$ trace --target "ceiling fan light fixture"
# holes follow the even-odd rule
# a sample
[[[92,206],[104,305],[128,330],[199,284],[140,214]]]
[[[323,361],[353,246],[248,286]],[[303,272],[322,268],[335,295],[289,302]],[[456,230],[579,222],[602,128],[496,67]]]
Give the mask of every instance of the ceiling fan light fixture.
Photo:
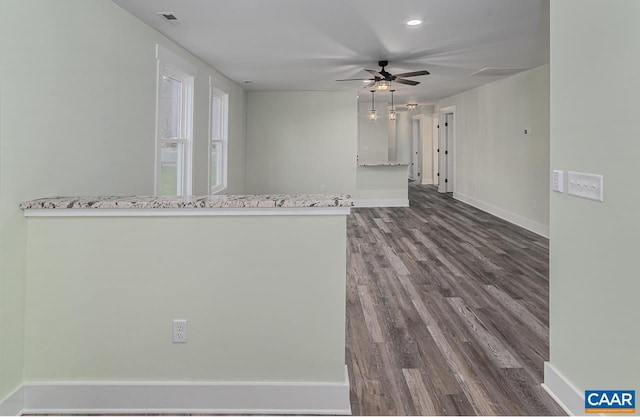
[[[390,81],[382,80],[376,82],[376,89],[380,91],[383,90],[389,90],[391,83]]]
[[[409,20],[405,23],[409,26],[417,26],[423,23],[424,22],[420,19],[412,19],[410,20]]]

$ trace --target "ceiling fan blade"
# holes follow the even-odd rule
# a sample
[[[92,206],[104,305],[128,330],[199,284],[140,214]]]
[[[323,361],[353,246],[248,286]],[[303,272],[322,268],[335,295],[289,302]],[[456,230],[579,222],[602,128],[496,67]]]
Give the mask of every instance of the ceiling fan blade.
[[[399,78],[410,77],[421,76],[430,74],[428,71],[424,70],[420,71],[410,72],[405,73],[397,74],[394,75]]]
[[[376,83],[376,81],[373,81],[363,86],[363,88],[368,88],[373,87]]]
[[[397,78],[392,82],[399,83],[414,86],[420,84],[420,82],[409,80],[403,79],[399,79]]]
[[[384,75],[383,75],[377,71],[372,70],[368,69],[366,69],[364,70],[368,72],[373,75],[375,76],[373,77],[377,77],[383,79],[385,78]]]
[[[373,79],[368,79],[370,78],[364,79],[365,78],[362,78],[358,79],[344,79],[334,80],[337,81],[361,81],[368,80],[373,81]]]

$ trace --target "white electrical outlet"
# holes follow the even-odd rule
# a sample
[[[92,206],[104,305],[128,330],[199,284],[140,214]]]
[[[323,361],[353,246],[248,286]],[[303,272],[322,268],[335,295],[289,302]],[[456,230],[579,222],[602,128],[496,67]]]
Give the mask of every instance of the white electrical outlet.
[[[599,201],[603,201],[603,176],[601,175],[575,172],[568,171],[568,194],[575,196]]]
[[[177,319],[173,319],[173,343],[187,343],[187,320]]]

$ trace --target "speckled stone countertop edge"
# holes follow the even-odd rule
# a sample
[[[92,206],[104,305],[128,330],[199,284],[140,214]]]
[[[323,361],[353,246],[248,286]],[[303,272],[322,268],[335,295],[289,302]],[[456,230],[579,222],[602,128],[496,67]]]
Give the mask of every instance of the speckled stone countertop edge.
[[[150,196],[110,196],[88,197],[53,197],[37,199],[24,202],[19,205],[20,209],[25,210],[54,209],[227,209],[256,208],[346,208],[353,207],[354,203],[350,195],[346,194],[298,194],[290,195],[217,195],[182,197]]]
[[[360,167],[367,167],[388,166],[407,166],[411,164],[409,162],[395,161],[368,161],[366,162],[359,162],[358,165]]]

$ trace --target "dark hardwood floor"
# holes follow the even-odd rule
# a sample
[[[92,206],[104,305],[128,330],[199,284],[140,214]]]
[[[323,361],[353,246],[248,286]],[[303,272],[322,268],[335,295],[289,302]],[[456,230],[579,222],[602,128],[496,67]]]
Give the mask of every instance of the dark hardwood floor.
[[[410,208],[353,209],[348,221],[347,326],[347,363],[350,374],[352,411],[354,415],[564,415],[563,411],[540,387],[543,377],[543,362],[548,360],[548,240],[437,192],[433,186],[410,185]]]

